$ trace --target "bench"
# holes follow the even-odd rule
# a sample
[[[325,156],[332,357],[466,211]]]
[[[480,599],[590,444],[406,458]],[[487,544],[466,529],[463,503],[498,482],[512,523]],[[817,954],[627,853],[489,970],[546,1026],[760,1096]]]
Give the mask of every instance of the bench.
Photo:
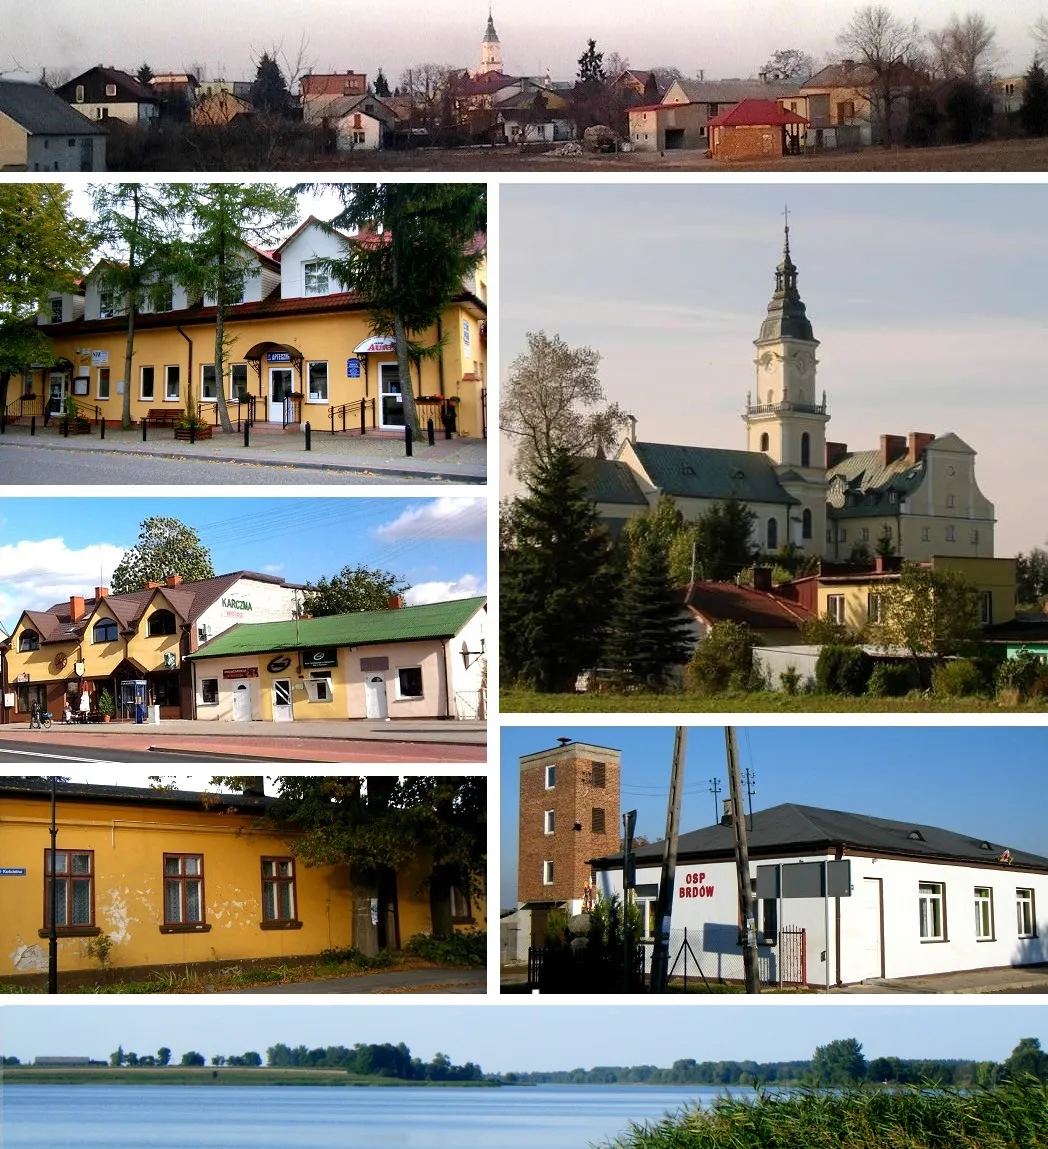
[[[185,418],[185,409],[162,408],[158,409],[153,408],[148,411],[147,417],[149,424],[162,426],[167,425],[174,425],[178,420]]]

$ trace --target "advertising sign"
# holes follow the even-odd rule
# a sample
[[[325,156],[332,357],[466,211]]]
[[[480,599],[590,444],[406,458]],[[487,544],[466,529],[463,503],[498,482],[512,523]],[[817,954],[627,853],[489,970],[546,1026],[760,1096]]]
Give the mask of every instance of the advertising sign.
[[[266,361],[269,363],[291,363],[291,356],[290,352],[284,351],[270,351],[266,353]]]
[[[288,669],[291,664],[291,658],[286,655],[277,655],[267,665],[267,671],[274,674],[279,674]]]
[[[108,350],[93,350],[91,353],[92,367],[101,367],[109,365],[109,354]]]
[[[383,353],[394,352],[396,348],[395,339],[391,336],[371,336],[354,348],[354,354]]]
[[[241,668],[231,668],[223,670],[222,675],[224,679],[237,679],[258,678],[258,671],[257,667],[243,667]]]
[[[347,377],[352,378],[359,378],[361,374],[361,363],[360,358],[352,357],[347,360]]]
[[[338,663],[337,654],[337,648],[317,648],[304,650],[301,655],[303,667],[313,668],[322,667],[337,667]]]

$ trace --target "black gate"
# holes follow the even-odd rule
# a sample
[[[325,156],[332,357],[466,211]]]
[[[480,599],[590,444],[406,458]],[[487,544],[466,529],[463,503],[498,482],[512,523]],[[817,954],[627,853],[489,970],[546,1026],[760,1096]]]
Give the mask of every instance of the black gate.
[[[806,931],[799,927],[783,927],[779,933],[779,945],[780,981],[783,986],[803,986],[807,984],[806,969]]]

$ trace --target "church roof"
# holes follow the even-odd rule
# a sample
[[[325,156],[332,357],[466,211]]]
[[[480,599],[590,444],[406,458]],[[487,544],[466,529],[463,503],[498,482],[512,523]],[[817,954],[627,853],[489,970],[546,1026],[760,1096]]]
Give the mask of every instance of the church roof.
[[[767,310],[767,316],[762,325],[758,342],[775,341],[786,338],[814,341],[813,330],[797,287],[797,269],[791,258],[789,243],[789,224],[786,225],[783,258],[776,270],[776,287]]]
[[[721,500],[732,496],[746,503],[794,504],[798,501],[781,486],[772,463],[764,453],[668,444],[636,442],[631,445],[653,486],[672,496]]]
[[[485,32],[482,42],[489,43],[500,43],[494,26],[492,14],[489,11],[489,15]]]
[[[883,514],[887,506],[892,514],[897,512],[899,501],[919,487],[924,478],[925,468],[923,458],[912,464],[905,453],[885,464],[878,449],[848,453],[827,470],[828,492],[828,512],[832,518],[874,516]]]
[[[587,458],[580,461],[578,473],[585,487],[587,498],[597,503],[605,503],[647,506],[649,502],[642,492],[630,467],[622,461],[599,458]]]

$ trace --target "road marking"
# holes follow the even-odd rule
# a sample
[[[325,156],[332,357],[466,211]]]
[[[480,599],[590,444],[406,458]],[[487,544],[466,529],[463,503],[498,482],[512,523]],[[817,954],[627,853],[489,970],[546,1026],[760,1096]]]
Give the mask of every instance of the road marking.
[[[101,762],[107,764],[116,764],[104,759],[95,759],[55,754],[50,754],[29,750],[13,750],[0,748],[0,754],[6,754],[20,756],[31,760],[36,759],[50,759],[75,762]]]

